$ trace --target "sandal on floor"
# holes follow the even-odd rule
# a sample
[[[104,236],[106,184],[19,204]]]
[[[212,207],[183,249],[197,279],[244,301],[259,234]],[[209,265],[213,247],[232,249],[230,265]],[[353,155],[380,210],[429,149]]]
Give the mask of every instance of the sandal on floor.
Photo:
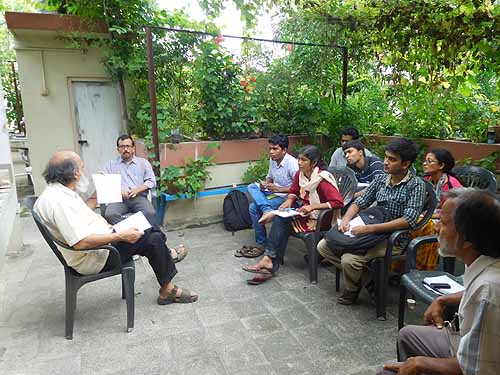
[[[247,280],[247,284],[250,285],[259,285],[263,283],[272,278],[273,278],[273,274],[269,274],[271,275],[267,275],[255,276],[254,278]]]
[[[242,247],[242,249],[236,251],[235,256],[239,257],[254,258],[258,257],[264,254],[265,249],[263,247],[256,245],[252,246],[246,246]]]
[[[171,292],[164,299],[160,296],[158,297],[157,302],[160,305],[167,305],[173,303],[192,303],[198,300],[198,295],[191,295],[191,291],[183,288],[180,296],[177,296],[178,287],[175,285]]]
[[[250,248],[250,246],[244,245],[243,245],[241,249],[237,249],[235,252],[234,256],[237,257],[244,257],[244,255],[243,254],[247,252]]]
[[[264,275],[272,275],[274,272],[274,267],[269,268],[265,267],[249,268],[254,266],[253,265],[249,265],[242,267],[242,269],[247,272]]]
[[[188,251],[184,244],[182,244],[178,246],[173,248],[177,255],[174,257],[172,257],[174,263],[177,263],[181,261],[187,256],[188,252]]]

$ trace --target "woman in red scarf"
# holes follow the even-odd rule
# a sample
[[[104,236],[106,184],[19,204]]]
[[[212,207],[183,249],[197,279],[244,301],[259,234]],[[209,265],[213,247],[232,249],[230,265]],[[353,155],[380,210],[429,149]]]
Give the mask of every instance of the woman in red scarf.
[[[317,223],[318,210],[329,208],[337,209],[343,207],[343,201],[338,189],[335,179],[328,171],[322,169],[324,165],[321,160],[321,156],[317,147],[308,144],[299,153],[298,160],[299,170],[294,177],[289,191],[287,200],[279,207],[279,211],[285,211],[294,207],[299,207],[295,210],[300,214],[292,217],[280,217],[271,212],[265,213],[260,220],[261,223],[273,222],[263,258],[257,264],[243,267],[243,270],[259,275],[247,282],[253,285],[259,284],[272,277],[282,262],[287,245],[289,235],[293,232],[306,232],[315,230]],[[338,216],[330,214],[328,218],[325,218],[325,222],[335,220]],[[335,213],[339,213],[338,209]]]

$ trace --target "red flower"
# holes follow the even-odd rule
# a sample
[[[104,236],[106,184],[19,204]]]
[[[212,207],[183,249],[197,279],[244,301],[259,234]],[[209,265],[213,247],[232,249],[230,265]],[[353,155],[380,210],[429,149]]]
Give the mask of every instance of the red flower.
[[[256,78],[252,76],[250,76],[249,79],[251,82],[256,82]]]
[[[244,80],[242,80],[241,79],[240,84],[244,87],[248,86],[248,82]]]
[[[291,53],[293,49],[293,45],[291,44],[287,44],[287,51]]]
[[[222,35],[218,35],[215,39],[215,44],[218,45],[224,40],[224,37]]]

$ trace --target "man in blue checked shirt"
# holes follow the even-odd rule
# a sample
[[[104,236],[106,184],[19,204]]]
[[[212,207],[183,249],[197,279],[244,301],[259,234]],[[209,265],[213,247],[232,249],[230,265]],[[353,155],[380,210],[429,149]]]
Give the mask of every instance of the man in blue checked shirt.
[[[373,233],[388,232],[415,227],[418,219],[424,207],[426,190],[424,181],[416,177],[411,167],[418,155],[418,146],[411,140],[404,138],[395,138],[385,146],[384,174],[376,176],[361,196],[357,198],[344,215],[339,226],[339,231],[346,232],[350,230],[350,221],[357,216],[358,212],[369,207],[375,203],[379,206],[386,208],[390,215],[390,220],[386,222],[355,227],[351,231],[352,235],[359,236]],[[386,240],[367,251],[365,255],[346,253],[339,257],[329,248],[326,240],[322,239],[318,244],[318,252],[327,260],[343,270],[344,289],[337,302],[346,305],[354,304],[362,288],[363,277],[366,273],[368,264],[373,258],[384,256],[386,247]],[[405,247],[409,240],[408,236],[402,236],[398,245],[392,250],[395,254]]]
[[[108,174],[121,174],[122,194],[123,202],[111,203],[106,207],[105,216],[106,220],[113,225],[122,220],[122,216],[128,213],[135,213],[141,211],[147,219],[152,225],[157,224],[155,209],[147,197],[148,191],[156,186],[156,179],[150,163],[145,159],[135,156],[135,144],[133,138],[129,135],[120,135],[116,142],[117,146],[117,150],[120,155],[117,159],[109,161],[104,168],[104,172]]]

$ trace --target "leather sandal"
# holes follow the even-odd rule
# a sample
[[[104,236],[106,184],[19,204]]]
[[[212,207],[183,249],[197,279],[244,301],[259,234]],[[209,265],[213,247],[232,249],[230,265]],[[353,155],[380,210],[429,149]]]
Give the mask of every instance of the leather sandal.
[[[174,257],[172,257],[174,263],[177,263],[181,261],[187,256],[188,252],[188,251],[184,244],[182,244],[178,246],[173,248],[177,255]]]
[[[198,301],[198,295],[191,295],[191,291],[187,289],[182,288],[181,295],[177,296],[178,287],[175,285],[171,292],[164,298],[158,295],[157,303],[160,305],[167,305],[173,303],[192,303]]]
[[[263,246],[256,245],[252,246],[245,246],[238,250],[237,249],[234,255],[237,257],[255,258],[261,256],[264,252],[265,250]]]

